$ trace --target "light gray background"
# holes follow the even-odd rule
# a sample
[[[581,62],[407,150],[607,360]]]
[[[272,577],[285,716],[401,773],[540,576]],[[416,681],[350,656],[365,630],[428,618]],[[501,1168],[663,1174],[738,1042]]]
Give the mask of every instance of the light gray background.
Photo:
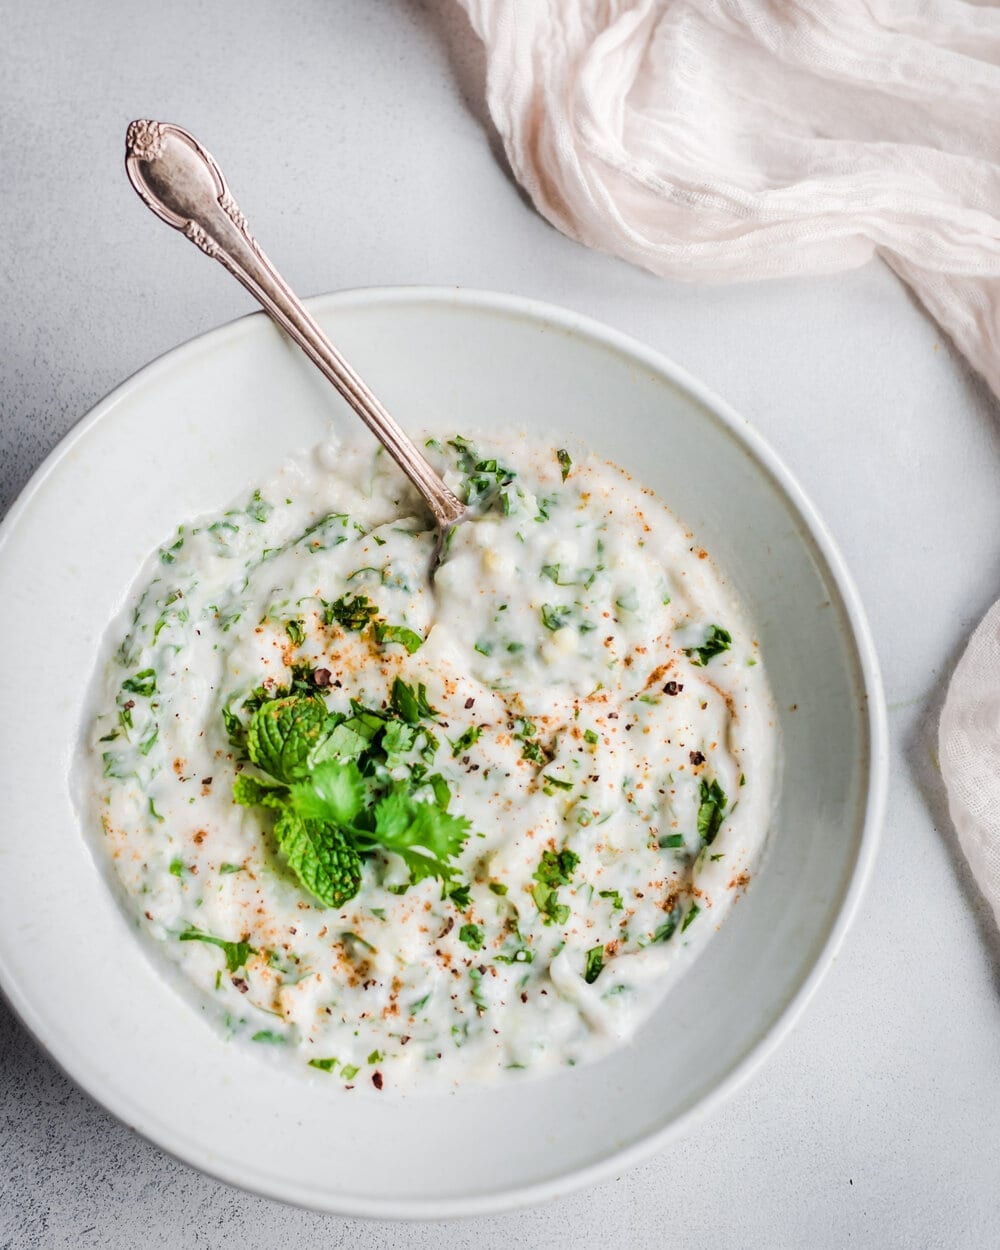
[[[837,537],[866,601],[883,665],[893,738],[890,808],[874,882],[842,954],[790,1041],[745,1090],[693,1136],[613,1182],[536,1210],[445,1225],[373,1224],[312,1215],[249,1196],[202,1177],[131,1134],[67,1082],[0,1005],[0,1244],[4,1247],[473,1247],[986,1246],[1000,1243],[1000,1026],[997,934],[953,840],[934,761],[934,728],[944,686],[969,630],[1000,591],[1000,427],[996,405],[894,278],[878,264],[839,277],[717,289],[671,285],[565,240],[532,212],[511,182],[484,117],[482,53],[452,0],[319,0],[97,5],[9,0],[0,11],[0,512],[7,507],[45,453],[112,386],[168,347],[248,310],[248,299],[222,272],[152,219],[127,187],[121,167],[123,131],[132,116],[157,116],[188,126],[216,153],[262,242],[303,293],[370,284],[453,283],[511,291],[568,305],[641,338],[699,375],[754,421],[798,475]]]

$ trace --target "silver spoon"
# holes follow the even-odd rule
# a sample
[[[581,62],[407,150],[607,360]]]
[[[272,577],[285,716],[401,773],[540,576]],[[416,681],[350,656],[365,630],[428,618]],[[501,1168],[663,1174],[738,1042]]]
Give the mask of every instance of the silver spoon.
[[[216,259],[253,294],[274,321],[292,338],[361,417],[424,498],[439,529],[432,566],[432,577],[450,530],[466,515],[466,507],[448,488],[418,448],[333,345],[260,248],[215,161],[191,134],[172,124],[136,119],[127,128],[125,168],[130,182],[144,203],[167,224],[181,231],[208,256]]]

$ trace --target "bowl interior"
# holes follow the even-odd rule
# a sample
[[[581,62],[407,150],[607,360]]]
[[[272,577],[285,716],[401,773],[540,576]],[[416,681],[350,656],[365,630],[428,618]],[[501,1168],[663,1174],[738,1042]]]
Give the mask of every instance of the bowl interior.
[[[764,868],[708,949],[629,1048],[595,1065],[492,1090],[400,1099],[358,1089],[349,1095],[321,1076],[306,1085],[225,1044],[165,981],[159,963],[133,935],[76,825],[67,782],[86,686],[101,637],[147,552],[184,519],[218,506],[287,457],[355,417],[261,315],[224,328],[163,359],[126,384],[88,418],[44,468],[6,524],[0,559],[0,702],[20,712],[0,723],[0,749],[19,785],[0,788],[0,978],[15,1007],[64,1068],[117,1114],[174,1153],[227,1179],[278,1197],[341,1212],[412,1215],[479,1210],[559,1191],[606,1170],[711,1104],[765,1047],[831,955],[870,859],[881,755],[877,679],[856,605],[793,485],[742,423],[654,355],[573,316],[511,300],[400,290],[323,298],[312,305],[322,323],[402,423],[412,428],[448,420],[456,429],[522,426],[543,436],[573,432],[657,491],[707,547],[747,603],[756,624],[782,722],[784,775]],[[26,629],[40,633],[45,664],[24,664]]]

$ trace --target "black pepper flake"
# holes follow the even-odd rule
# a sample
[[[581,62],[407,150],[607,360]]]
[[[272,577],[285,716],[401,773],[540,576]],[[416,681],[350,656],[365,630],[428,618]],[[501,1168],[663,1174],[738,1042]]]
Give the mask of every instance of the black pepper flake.
[[[247,982],[243,978],[233,977],[232,982],[235,987],[242,994],[248,993],[249,987]]]
[[[412,1038],[408,1035],[404,1035],[400,1037],[400,1045],[405,1046]]]
[[[690,761],[693,766],[697,766],[705,763],[705,757],[701,751],[691,751],[689,754]]]
[[[331,683],[331,679],[332,675],[329,669],[323,668],[318,668],[312,673],[312,678],[315,685],[320,688],[328,687]]]
[[[213,782],[213,777],[209,776],[209,777],[202,778],[201,783],[204,786],[210,786]]]
[[[335,688],[342,688],[342,683],[339,679],[335,679],[331,684]]]
[[[375,1088],[381,1091],[383,1087],[383,1080],[382,1075],[379,1071],[375,1071],[372,1075],[372,1082]]]
[[[675,696],[681,692],[684,688],[683,684],[679,683],[675,680],[671,680],[666,683],[663,688],[663,692],[668,695]]]
[[[465,702],[464,706],[466,710],[471,709],[474,705],[475,700],[473,697],[469,697]]]

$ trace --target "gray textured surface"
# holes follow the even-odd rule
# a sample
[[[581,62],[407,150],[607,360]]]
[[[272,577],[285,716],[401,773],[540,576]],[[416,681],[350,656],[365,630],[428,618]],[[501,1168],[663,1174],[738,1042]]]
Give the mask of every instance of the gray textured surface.
[[[972,624],[1000,592],[997,408],[888,273],[875,266],[836,278],[714,290],[669,285],[564,240],[527,208],[493,154],[483,123],[481,54],[450,0],[323,0],[207,5],[180,0],[161,11],[130,4],[8,3],[0,38],[0,341],[0,511],[6,508],[44,454],[105,391],[160,351],[248,309],[244,294],[194,250],[153,221],[127,188],[120,166],[124,126],[133,115],[161,116],[188,126],[216,153],[265,246],[303,292],[382,283],[456,283],[509,290],[566,304],[635,334],[689,367],[751,417],[796,471],[837,535],[868,607],[884,667],[894,740],[889,817],[873,885],[844,951],[791,1040],[741,1095],[685,1141],[606,1186],[524,1213],[439,1226],[358,1223],[287,1209],[211,1182],[139,1140],[71,1086],[0,1005],[0,1247],[415,1247],[986,1246],[1000,1243],[995,1146],[1000,1137],[998,949],[994,926],[969,880],[948,827],[933,758],[934,722],[944,681]]]

